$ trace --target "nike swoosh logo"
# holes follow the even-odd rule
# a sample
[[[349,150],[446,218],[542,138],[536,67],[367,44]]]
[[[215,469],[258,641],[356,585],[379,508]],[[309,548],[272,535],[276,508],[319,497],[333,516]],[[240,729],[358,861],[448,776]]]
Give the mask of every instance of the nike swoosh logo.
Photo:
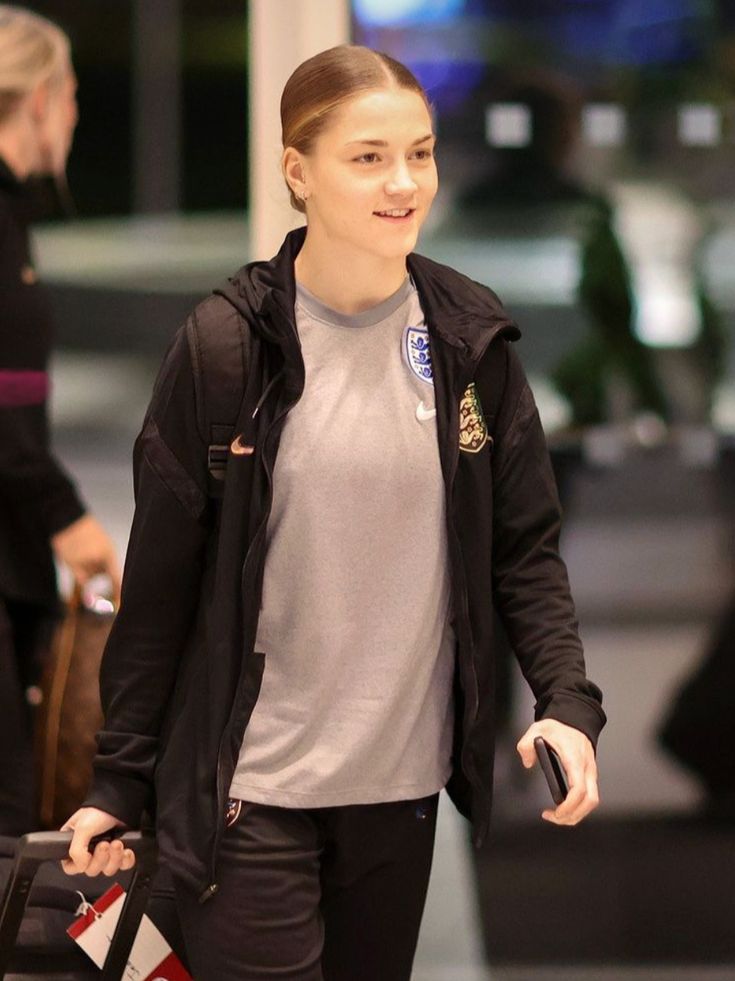
[[[417,419],[421,422],[430,420],[436,416],[436,408],[428,409],[426,408],[422,400],[417,407],[416,414]]]
[[[230,450],[233,455],[252,455],[254,452],[254,446],[243,444],[241,435],[237,435],[230,445]]]

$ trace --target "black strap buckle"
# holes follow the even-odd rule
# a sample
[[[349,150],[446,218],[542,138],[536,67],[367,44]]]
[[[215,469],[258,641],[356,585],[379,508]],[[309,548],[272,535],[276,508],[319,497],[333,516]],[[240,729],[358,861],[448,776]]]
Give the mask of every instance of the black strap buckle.
[[[225,479],[225,475],[229,450],[229,445],[211,444],[208,448],[208,469],[210,474],[214,479],[222,481]]]

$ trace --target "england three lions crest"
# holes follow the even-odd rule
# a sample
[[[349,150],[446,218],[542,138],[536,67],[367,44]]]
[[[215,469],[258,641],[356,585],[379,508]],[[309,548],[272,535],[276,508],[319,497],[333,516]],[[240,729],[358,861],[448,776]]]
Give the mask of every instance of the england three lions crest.
[[[428,330],[425,328],[408,326],[404,331],[404,351],[407,363],[413,373],[426,384],[433,385],[433,373]]]
[[[481,404],[473,381],[467,388],[460,402],[459,419],[459,445],[461,450],[472,453],[477,453],[485,446],[489,438],[486,424],[483,414]]]

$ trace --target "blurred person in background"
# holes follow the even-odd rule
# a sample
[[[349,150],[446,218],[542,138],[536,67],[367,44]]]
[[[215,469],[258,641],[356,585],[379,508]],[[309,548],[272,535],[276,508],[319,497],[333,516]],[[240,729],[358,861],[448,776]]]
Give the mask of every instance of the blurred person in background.
[[[633,325],[633,293],[630,270],[615,228],[614,206],[601,188],[589,189],[571,171],[570,162],[579,139],[580,94],[571,82],[550,72],[531,72],[508,80],[503,89],[494,78],[490,89],[493,99],[524,107],[528,113],[528,142],[521,145],[486,148],[487,172],[458,194],[459,225],[485,234],[493,233],[535,236],[566,234],[579,243],[580,262],[577,296],[590,328],[586,337],[572,351],[566,352],[551,373],[553,383],[569,405],[570,425],[578,430],[585,426],[607,424],[646,411],[668,421],[670,408],[650,350],[635,336]]]
[[[196,980],[409,981],[431,866],[438,795],[443,786],[472,824],[478,846],[488,831],[492,789],[494,718],[492,618],[497,604],[537,700],[535,719],[517,746],[527,768],[536,761],[533,738],[542,735],[559,751],[572,786],[565,802],[541,815],[552,823],[574,825],[598,805],[594,743],[605,721],[599,689],[587,678],[564,564],[558,554],[559,508],[539,418],[512,341],[519,335],[491,290],[412,252],[438,187],[432,117],[426,93],[405,66],[365,47],[343,45],[321,53],[295,69],[282,95],[283,169],[293,207],[306,217],[306,226],[289,234],[275,259],[249,264],[196,310],[169,348],[135,452],[136,509],[128,552],[122,605],[103,658],[101,688],[105,713],[90,796],[65,826],[75,831],[66,870],[111,874],[135,861],[119,840],[87,850],[92,837],[154,811],[160,854],[173,873],[186,947]],[[223,458],[227,476],[217,498],[211,488],[213,450]],[[233,411],[211,416],[213,396],[233,388]]]
[[[63,184],[66,164],[77,119],[76,81],[71,62],[69,40],[60,28],[43,18],[17,6],[0,4],[0,747],[0,834],[18,835],[36,827],[30,710],[24,693],[38,681],[42,658],[59,611],[54,558],[68,567],[80,585],[97,573],[109,576],[115,596],[119,591],[119,572],[114,545],[95,518],[88,513],[72,482],[51,453],[48,429],[49,361],[53,339],[50,302],[34,268],[28,227],[34,216],[34,199],[29,186],[33,178],[49,176]]]
[[[735,823],[735,764],[729,748],[735,744],[735,596],[731,592],[723,612],[717,617],[713,631],[708,637],[701,655],[678,685],[658,724],[657,735],[662,748],[698,782],[702,795],[700,811],[703,817]],[[718,460],[718,490],[727,533],[726,540],[732,555],[735,544],[735,439],[721,436]]]

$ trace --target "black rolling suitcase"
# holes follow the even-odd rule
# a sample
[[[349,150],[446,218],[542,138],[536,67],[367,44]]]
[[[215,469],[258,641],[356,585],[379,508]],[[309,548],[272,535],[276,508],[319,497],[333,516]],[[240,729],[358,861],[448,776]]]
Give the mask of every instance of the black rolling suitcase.
[[[16,840],[4,839],[4,844],[14,844],[14,856],[3,856],[0,840],[0,872],[6,880],[0,914],[0,979],[7,981],[112,981],[121,981],[130,951],[147,904],[156,865],[155,839],[139,832],[127,832],[121,840],[136,853],[136,865],[132,870],[115,877],[126,890],[125,903],[102,971],[98,970],[66,934],[79,899],[74,890],[82,891],[86,899],[93,899],[110,887],[112,880],[106,877],[65,876],[59,868],[45,867],[34,884],[37,872],[48,863],[57,863],[66,856],[71,838],[71,832],[39,832],[26,835]]]

